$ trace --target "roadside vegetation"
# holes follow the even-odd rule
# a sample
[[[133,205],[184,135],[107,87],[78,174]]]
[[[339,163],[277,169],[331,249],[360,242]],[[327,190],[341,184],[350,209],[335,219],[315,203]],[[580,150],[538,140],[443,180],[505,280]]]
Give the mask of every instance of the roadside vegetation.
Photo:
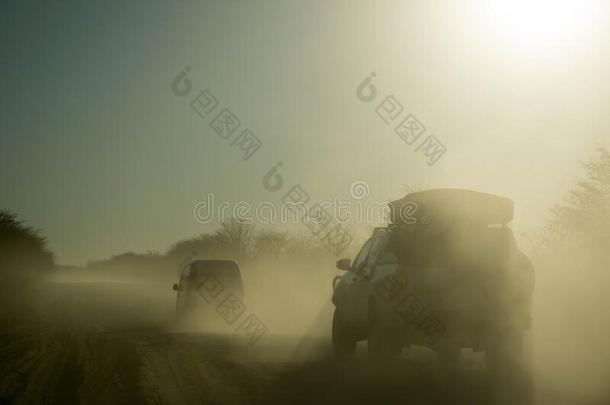
[[[17,214],[2,210],[0,214],[0,321],[7,322],[26,315],[30,312],[32,302],[31,298],[38,283],[44,275],[48,274],[54,267],[54,255],[47,248],[47,241],[40,231],[25,224],[22,220],[18,219]]]
[[[534,332],[533,341],[534,365],[538,368],[539,374],[549,376],[558,384],[576,391],[595,392],[607,390],[607,381],[610,375],[606,366],[610,361],[610,349],[607,343],[607,337],[610,332],[610,317],[604,316],[605,308],[610,307],[610,297],[608,293],[610,286],[610,151],[602,148],[589,160],[582,163],[584,175],[582,180],[575,184],[563,201],[552,208],[550,218],[545,228],[540,234],[531,256],[535,264],[537,280],[534,295]]]

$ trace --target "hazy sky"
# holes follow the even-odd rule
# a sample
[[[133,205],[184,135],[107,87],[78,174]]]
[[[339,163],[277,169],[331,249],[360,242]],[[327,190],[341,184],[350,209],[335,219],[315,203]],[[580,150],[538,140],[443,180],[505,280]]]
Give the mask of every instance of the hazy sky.
[[[192,207],[212,191],[218,200],[279,203],[280,196],[262,188],[261,177],[280,160],[287,184],[300,184],[317,200],[349,197],[349,184],[360,179],[370,185],[370,199],[383,200],[401,197],[406,188],[463,187],[505,195],[516,200],[515,230],[529,231],[544,223],[550,204],[557,202],[581,174],[577,162],[590,156],[597,145],[609,144],[610,70],[610,14],[601,2],[511,2],[512,6],[483,6],[489,2],[394,1],[237,1],[183,2],[177,7],[164,2],[104,2],[100,5],[3,2],[0,7],[2,108],[0,114],[0,207],[14,211],[31,224],[42,229],[61,263],[78,263],[128,251],[165,250],[173,241],[215,228],[195,222]],[[188,107],[193,95],[206,87],[263,142],[263,146],[248,162],[209,127],[210,119],[203,120]],[[434,166],[427,166],[425,156],[403,142],[375,113],[375,108],[386,95],[393,95],[445,145],[448,151]],[[188,65],[194,94],[180,99],[171,92],[171,81]],[[373,71],[378,98],[367,104],[356,98],[356,86]]]

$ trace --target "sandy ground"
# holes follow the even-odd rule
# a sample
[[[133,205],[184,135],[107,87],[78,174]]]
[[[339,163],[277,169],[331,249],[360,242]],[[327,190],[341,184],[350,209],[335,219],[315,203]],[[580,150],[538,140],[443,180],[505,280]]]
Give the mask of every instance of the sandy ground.
[[[460,373],[448,380],[436,370],[433,356],[425,350],[409,352],[389,364],[377,365],[368,363],[363,348],[353,360],[337,361],[330,355],[329,338],[266,334],[252,346],[240,334],[188,333],[171,329],[172,299],[160,300],[155,288],[134,283],[63,283],[54,285],[51,293],[42,300],[43,316],[39,321],[0,329],[0,398],[3,402],[19,404],[34,403],[65,404],[87,403],[172,404],[274,403],[323,404],[355,403],[414,404],[492,404],[492,395],[481,356],[465,355]],[[529,402],[539,404],[603,404],[566,392],[539,389]]]

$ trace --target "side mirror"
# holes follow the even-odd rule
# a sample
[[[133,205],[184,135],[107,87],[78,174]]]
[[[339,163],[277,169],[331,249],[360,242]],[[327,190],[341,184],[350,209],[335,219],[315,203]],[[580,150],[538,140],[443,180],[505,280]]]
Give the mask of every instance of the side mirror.
[[[347,271],[351,270],[351,260],[348,258],[344,258],[339,260],[336,262],[336,267],[341,270]]]
[[[173,291],[181,291],[182,289],[179,285],[174,283],[172,287]]]

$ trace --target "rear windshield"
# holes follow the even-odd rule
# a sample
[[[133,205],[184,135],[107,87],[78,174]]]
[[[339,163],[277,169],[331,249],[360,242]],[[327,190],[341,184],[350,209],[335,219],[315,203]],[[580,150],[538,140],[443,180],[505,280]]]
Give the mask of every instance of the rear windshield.
[[[484,226],[478,226],[447,228],[442,229],[424,225],[396,228],[391,232],[389,242],[386,250],[394,255],[400,265],[442,266],[453,267],[495,266],[505,261],[506,256],[513,246],[513,239],[511,229],[504,227],[489,228]]]
[[[203,274],[215,274],[220,273],[239,274],[239,269],[236,263],[231,261],[197,261],[192,263],[191,275],[197,276]]]

